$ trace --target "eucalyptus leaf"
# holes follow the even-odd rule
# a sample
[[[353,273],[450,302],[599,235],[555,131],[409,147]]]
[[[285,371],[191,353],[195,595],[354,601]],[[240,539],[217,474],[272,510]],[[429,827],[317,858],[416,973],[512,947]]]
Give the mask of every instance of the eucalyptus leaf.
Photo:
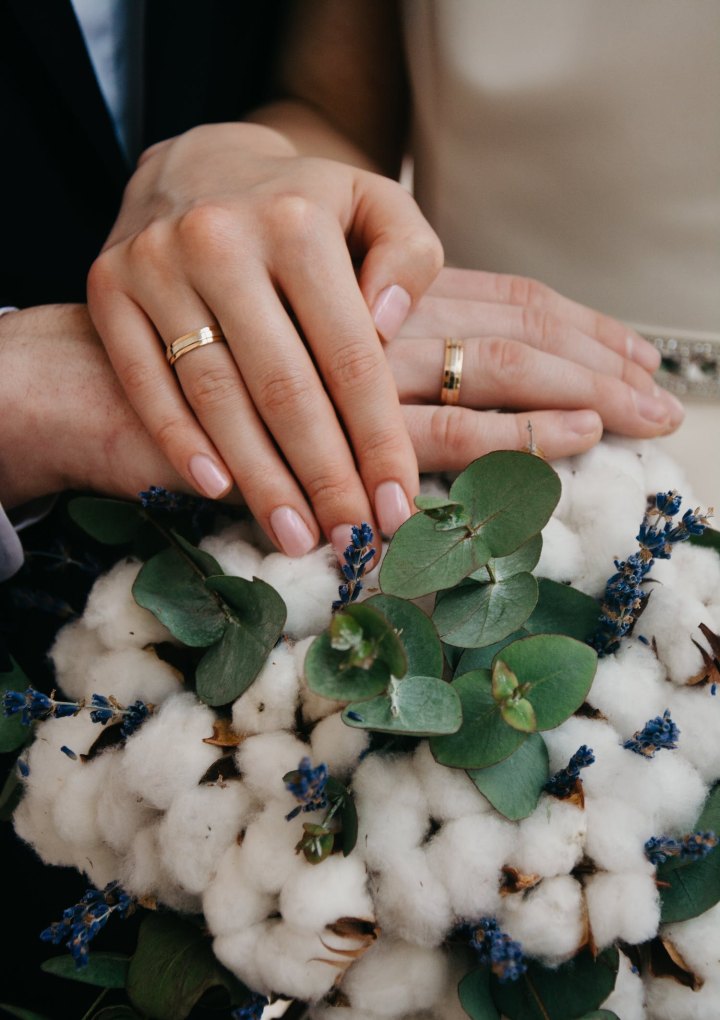
[[[142,1020],[139,1014],[128,1005],[119,1004],[106,1007],[92,1016],[91,1020]]]
[[[472,1020],[500,1020],[500,1016],[493,1002],[490,990],[490,973],[488,968],[484,967],[474,969],[464,976],[458,986],[458,996],[461,1006]]]
[[[597,663],[596,653],[585,644],[563,635],[543,634],[520,639],[505,647],[497,656],[515,673],[527,699],[535,709],[537,728],[543,730],[554,728],[575,712],[584,701],[592,683]]]
[[[685,920],[702,914],[720,901],[720,846],[716,846],[703,860],[683,861],[673,857],[657,867],[657,877],[660,884],[661,918],[663,924]],[[713,831],[720,836],[720,784],[716,784],[710,792],[699,817],[692,831]]]
[[[9,821],[12,817],[14,811],[21,799],[23,790],[23,785],[15,763],[11,768],[6,778],[0,791],[0,821]]]
[[[534,609],[538,596],[538,584],[532,573],[517,573],[505,580],[494,583],[480,584],[472,582],[439,594],[432,620],[443,640],[460,647],[478,647],[496,643],[517,630],[528,618]]]
[[[538,581],[539,594],[536,608],[523,626],[530,634],[553,633],[562,634],[584,642],[590,638],[597,627],[600,614],[600,606],[596,600],[573,587],[541,577]]]
[[[512,1020],[575,1020],[590,1011],[597,1009],[614,989],[618,967],[618,949],[612,947],[605,950],[594,959],[589,950],[585,949],[571,960],[556,968],[545,967],[529,959],[527,972],[516,981],[502,983],[493,976],[490,981],[493,999],[500,1012]]]
[[[434,737],[430,741],[430,748],[435,759],[441,764],[451,767],[465,769],[476,769],[495,764],[510,756],[528,738],[525,734],[508,726],[502,718],[499,706],[492,694],[490,670],[476,670],[455,678],[451,686],[460,697],[463,720],[460,729],[451,735]]]
[[[184,1020],[208,989],[221,985],[228,987],[228,976],[213,954],[210,939],[196,926],[176,915],[154,913],[147,916],[141,924],[137,947],[129,966],[127,991],[133,1006],[141,1013],[155,1020]]]
[[[8,753],[19,749],[30,739],[31,733],[30,727],[23,724],[21,720],[21,712],[8,716],[2,711],[2,699],[5,693],[9,690],[23,692],[29,685],[29,680],[24,672],[15,660],[11,658],[11,670],[0,674],[0,753]]]
[[[501,714],[505,722],[515,729],[528,734],[533,732],[538,728],[535,713],[532,704],[524,698],[512,698],[500,704]]]
[[[499,703],[509,698],[518,687],[518,681],[516,676],[499,657],[495,662],[492,671],[492,691],[494,699]]]
[[[133,541],[145,520],[144,512],[139,504],[107,498],[89,497],[77,497],[70,501],[67,508],[70,517],[78,526],[95,540],[108,545],[125,544]]]
[[[714,528],[706,527],[702,534],[698,535],[690,535],[689,542],[690,544],[713,549],[720,554],[720,531]]]
[[[130,957],[118,953],[93,951],[86,966],[78,968],[72,956],[66,954],[48,959],[42,963],[41,968],[44,972],[60,977],[108,989],[124,988],[127,979]]]
[[[215,643],[221,638],[227,622],[227,616],[218,597],[208,590],[202,572],[194,566],[175,548],[169,548],[155,555],[143,565],[134,583],[132,591],[137,603],[152,612],[170,631],[178,640],[191,647],[204,647]]]
[[[427,495],[421,493],[414,498],[415,506],[420,510],[425,512],[435,510],[458,508],[462,508],[461,504],[446,497],[442,497]]]
[[[455,670],[455,676],[478,669],[491,669],[496,658],[501,650],[520,638],[527,637],[528,633],[523,627],[499,641],[486,647],[465,649],[460,657]]]
[[[530,815],[535,809],[549,775],[549,762],[547,748],[541,735],[533,732],[512,755],[497,764],[481,769],[468,770],[468,775],[479,790],[500,814],[513,821],[517,821]]]
[[[483,583],[506,580],[518,573],[531,572],[538,563],[542,550],[542,537],[539,533],[534,535],[508,556],[492,558],[484,568],[469,576],[473,579]]]
[[[455,733],[462,723],[462,710],[459,696],[451,685],[435,677],[409,676],[401,680],[391,680],[388,693],[364,702],[350,704],[343,712],[342,719],[348,726],[382,732],[422,736]]]
[[[181,549],[199,571],[207,577],[213,575],[222,575],[225,573],[216,559],[210,554],[193,545],[185,538],[175,530],[171,529],[170,533]]]
[[[384,615],[397,633],[407,656],[407,671],[409,675],[443,677],[443,654],[441,642],[434,624],[420,608],[407,600],[378,594],[370,597],[363,604],[379,611]]]
[[[326,783],[326,792],[328,800],[331,804],[340,803],[338,816],[341,827],[341,845],[343,856],[348,856],[356,846],[358,830],[358,817],[353,797],[349,790],[339,781],[330,775]]]

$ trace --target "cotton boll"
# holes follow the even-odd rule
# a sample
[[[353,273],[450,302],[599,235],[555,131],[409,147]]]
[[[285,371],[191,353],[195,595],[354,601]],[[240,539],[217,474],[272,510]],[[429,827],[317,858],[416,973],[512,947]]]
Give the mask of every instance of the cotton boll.
[[[682,743],[677,751],[659,752],[652,761],[652,788],[655,795],[653,807],[657,828],[663,831],[670,829],[688,831],[694,824],[703,806],[707,793],[707,788],[697,770],[682,756]]]
[[[277,730],[289,730],[294,727],[299,688],[293,653],[287,642],[282,641],[271,652],[268,659],[253,683],[233,704],[233,727],[237,732],[254,734]]]
[[[25,795],[45,804],[51,804],[61,791],[67,779],[74,774],[78,764],[60,750],[65,745],[78,755],[86,754],[101,732],[99,727],[90,720],[89,713],[82,713],[77,716],[65,717],[57,719],[51,718],[37,725],[35,738],[28,751],[26,760],[30,775],[24,780]]]
[[[453,923],[453,913],[448,892],[443,883],[431,868],[424,850],[419,848],[406,852],[376,877],[373,899],[376,905],[378,923],[383,932],[419,945],[439,946]]]
[[[341,713],[337,712],[316,723],[310,738],[313,761],[326,763],[330,773],[337,778],[345,780],[358,764],[361,755],[367,748],[369,741],[368,731],[347,726],[342,720]]]
[[[124,780],[123,757],[115,761],[107,776],[105,794],[98,815],[98,826],[101,837],[116,853],[123,854],[127,852],[136,833],[159,817],[158,811],[144,800],[141,794],[128,788]]]
[[[182,913],[200,913],[200,900],[181,889],[170,877],[163,866],[160,843],[160,828],[158,822],[154,822],[136,833],[127,855],[121,862],[119,878],[121,886],[132,896],[139,898],[156,897],[161,904]]]
[[[643,634],[649,639],[655,638],[658,657],[665,667],[669,678],[678,685],[684,685],[687,679],[699,671],[703,665],[699,650],[690,640],[699,636],[698,625],[705,620],[707,612],[702,602],[692,595],[679,599],[673,587],[653,586],[652,594],[640,622]]]
[[[429,827],[429,816],[424,792],[413,769],[412,758],[381,755],[368,755],[356,771],[352,782],[359,819],[358,844],[371,868],[382,869],[405,855],[406,851],[419,846]]]
[[[585,556],[583,547],[577,534],[558,518],[553,516],[543,530],[542,535],[543,546],[540,559],[534,572],[540,577],[545,577],[560,583],[567,583],[579,575],[582,569]]]
[[[348,962],[347,958],[331,950],[319,934],[306,929],[296,928],[278,920],[271,920],[261,927],[257,949],[257,963],[261,985],[287,997],[294,997],[306,1001],[315,1001],[327,994]]]
[[[83,617],[85,626],[96,631],[101,641],[110,649],[129,647],[143,647],[151,643],[174,640],[169,632],[151,612],[139,606],[134,600],[131,589],[142,565],[135,560],[127,559],[116,564],[111,570],[96,581],[90,593]]]
[[[558,965],[573,956],[585,941],[587,936],[585,912],[582,887],[575,879],[568,875],[544,879],[540,884],[524,893],[514,893],[504,897],[499,914],[500,926],[515,940],[519,941],[525,953],[550,966]]]
[[[107,651],[92,662],[87,670],[84,695],[89,701],[93,693],[112,695],[122,704],[128,706],[138,699],[157,706],[169,696],[183,690],[182,674],[168,663],[160,659],[152,648],[148,649],[129,647],[117,650]]]
[[[230,576],[251,580],[258,574],[263,557],[260,551],[243,538],[248,530],[241,525],[235,524],[225,529],[218,535],[204,537],[199,545],[200,549],[212,555],[220,565],[224,573]]]
[[[217,935],[213,941],[213,951],[218,960],[250,988],[261,994],[269,995],[273,989],[261,986],[257,961],[259,936],[262,930],[269,922],[264,921],[247,928]]]
[[[204,917],[212,935],[219,936],[244,934],[276,909],[277,898],[260,890],[245,868],[240,847],[237,843],[228,847],[219,861],[215,875],[209,882],[204,892],[202,905]]]
[[[720,962],[720,903],[704,913],[689,920],[664,926],[661,935],[673,944],[686,962],[698,975],[707,980],[718,980],[720,976],[718,969]]]
[[[647,940],[656,935],[660,914],[659,896],[653,875],[634,872],[613,873],[600,872],[587,878],[585,893],[591,930],[596,945],[600,951],[618,939],[634,945]]]
[[[697,991],[681,985],[669,978],[648,978],[645,984],[647,1015],[654,1020],[717,1020],[720,1000],[720,980],[716,979],[708,981]]]
[[[621,747],[619,734],[608,722],[573,716],[558,727],[543,733],[543,738],[548,749],[550,774],[554,773],[567,766],[570,759],[580,746],[585,745],[594,750],[595,762],[581,772],[585,796],[616,795],[618,777],[622,774],[627,755],[632,754]]]
[[[586,853],[601,870],[616,871],[628,870],[652,873],[654,869],[645,855],[644,848],[646,840],[657,833],[652,814],[611,796],[586,798],[585,811],[587,822]]]
[[[644,985],[642,979],[623,952],[619,953],[619,965],[614,990],[606,1000],[602,1003],[600,1008],[611,1011],[624,1020],[646,1020]]]
[[[445,823],[427,846],[426,853],[429,866],[432,872],[444,885],[449,895],[451,908],[456,918],[469,920],[494,913],[500,904],[501,869],[511,854],[516,836],[516,826],[496,816],[494,812],[463,817]]]
[[[677,574],[685,589],[692,592],[707,607],[717,599],[720,590],[720,558],[715,551],[695,546],[687,542],[674,548],[672,563],[674,562],[677,570]],[[702,622],[711,623],[707,619]]]
[[[639,642],[625,641],[618,652],[613,655],[599,659],[596,674],[587,699],[592,706],[603,713],[624,739],[629,737],[648,720],[662,714],[667,705],[667,697],[671,689],[665,680],[665,670],[650,648]]]
[[[285,813],[289,812],[296,803],[295,799],[286,789],[283,782],[283,776],[289,772],[297,769],[301,760],[310,754],[308,746],[291,734],[283,731],[254,735],[243,741],[236,754],[236,764],[250,792],[261,802],[275,798],[283,804]]]
[[[102,844],[91,846],[85,847],[76,857],[74,863],[76,868],[86,876],[88,883],[98,889],[102,889],[111,882],[116,881],[123,865],[120,857],[112,852],[108,847]]]
[[[533,813],[519,823],[516,830],[514,846],[507,861],[524,873],[536,873],[544,877],[567,874],[582,858],[587,823],[584,811],[569,801],[543,795]]]
[[[260,568],[258,576],[278,592],[287,606],[287,618],[285,632],[292,637],[298,639],[323,631],[330,623],[333,601],[337,598],[339,575],[336,559],[331,547],[324,546],[302,557],[290,558],[278,553],[266,557]]]
[[[669,689],[668,704],[673,720],[680,730],[679,751],[696,769],[706,783],[711,783],[720,778],[720,741],[716,738],[720,725],[720,696],[713,697],[707,687]]]
[[[65,867],[75,866],[75,847],[61,839],[52,822],[52,800],[26,792],[13,814],[13,825],[18,836],[32,847],[44,863]]]
[[[149,805],[165,811],[177,794],[195,785],[221,753],[217,747],[204,743],[204,739],[212,736],[215,715],[208,707],[200,703],[192,693],[171,695],[127,742],[124,753],[124,777],[128,788],[141,795]]]
[[[339,917],[353,917],[373,921],[375,908],[367,891],[367,876],[364,864],[356,854],[345,857],[336,854],[329,857],[320,866],[299,860],[299,867],[292,872],[283,886],[280,896],[280,911],[285,921],[296,927],[321,931],[326,925],[334,923]]]
[[[295,847],[303,835],[303,821],[320,821],[317,813],[303,814],[289,821],[285,817],[284,804],[272,800],[265,809],[247,827],[241,848],[240,859],[249,881],[255,884],[258,890],[275,895],[279,893],[292,874],[302,866],[304,859],[295,852]]]
[[[95,759],[84,763],[78,760],[73,771],[69,773],[62,788],[53,799],[52,816],[52,823],[62,839],[79,847],[89,847],[102,840],[98,822],[98,815],[100,806],[104,797],[109,770],[118,765],[117,755],[110,752],[106,752]]]
[[[95,631],[88,628],[82,619],[65,625],[59,632],[49,653],[49,657],[53,663],[58,686],[69,700],[79,700],[87,695],[87,674],[92,664],[106,649]]]
[[[413,764],[427,800],[427,810],[432,818],[440,822],[468,815],[472,815],[492,810],[490,803],[477,788],[464,770],[452,769],[437,763],[433,757],[427,741],[423,741],[418,745],[413,758]]]
[[[174,799],[160,825],[160,844],[163,863],[169,875],[182,887],[191,893],[200,894],[209,883],[224,852],[235,840],[246,823],[254,803],[244,785],[238,781],[231,781],[221,785],[201,785],[181,793]]]
[[[372,1015],[385,1018],[403,1017],[408,1013],[430,1008],[439,1001],[446,984],[448,965],[446,956],[442,951],[383,937],[349,969],[342,983],[343,992],[348,996],[353,1009],[365,1010]]]
[[[376,1020],[376,1015],[363,1010],[356,1010],[351,1008],[343,1007],[342,1013],[342,1017],[338,1017],[338,1010],[336,1007],[318,1006],[311,1007],[307,1015],[309,1020]],[[468,1018],[466,1013],[464,1019]]]

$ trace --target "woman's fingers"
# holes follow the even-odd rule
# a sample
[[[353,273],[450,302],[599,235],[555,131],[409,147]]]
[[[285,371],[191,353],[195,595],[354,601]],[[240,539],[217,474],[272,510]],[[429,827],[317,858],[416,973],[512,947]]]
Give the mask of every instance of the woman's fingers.
[[[421,471],[463,470],[470,461],[495,450],[528,450],[531,442],[548,459],[579,454],[595,445],[602,436],[602,423],[596,412],[588,410],[568,411],[546,410],[521,413],[478,412],[464,407],[407,405],[403,409],[408,430],[416,450]]]
[[[599,414],[606,428],[617,433],[642,437],[650,437],[671,431],[681,423],[684,412],[676,398],[657,387],[652,393],[635,389],[621,378],[594,371],[563,358],[502,337],[486,337],[463,341],[464,356],[459,403],[471,408],[548,409],[590,409]],[[444,342],[439,339],[411,340],[398,338],[388,346],[387,351],[402,403],[439,402],[444,360]]]
[[[596,339],[619,354],[632,360],[651,373],[656,371],[660,363],[660,356],[656,348],[634,330],[619,321],[565,297],[540,282],[525,277],[492,273],[475,270],[443,269],[431,289],[433,296],[520,306],[524,308],[546,311],[574,325],[584,333]]]

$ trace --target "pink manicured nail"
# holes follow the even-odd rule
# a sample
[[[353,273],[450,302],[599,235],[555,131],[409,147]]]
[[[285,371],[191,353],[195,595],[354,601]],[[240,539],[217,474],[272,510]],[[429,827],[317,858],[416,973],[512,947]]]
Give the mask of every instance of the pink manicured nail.
[[[277,540],[285,554],[291,557],[297,557],[302,556],[310,552],[316,544],[312,534],[301,516],[293,509],[289,507],[277,507],[270,516],[270,523]]]
[[[221,496],[232,484],[232,480],[220,468],[215,461],[205,454],[198,453],[192,456],[189,462],[189,470],[198,488],[209,498],[215,499]]]
[[[411,515],[409,504],[405,493],[400,485],[393,481],[385,481],[378,486],[375,493],[375,509],[381,531],[386,536],[392,535]]]
[[[351,542],[351,524],[340,524],[333,528],[330,535],[330,540],[334,550],[338,559],[341,560],[346,549]]]
[[[377,330],[385,341],[391,340],[397,335],[407,316],[411,305],[411,297],[400,285],[391,285],[380,292],[372,309],[372,315]]]

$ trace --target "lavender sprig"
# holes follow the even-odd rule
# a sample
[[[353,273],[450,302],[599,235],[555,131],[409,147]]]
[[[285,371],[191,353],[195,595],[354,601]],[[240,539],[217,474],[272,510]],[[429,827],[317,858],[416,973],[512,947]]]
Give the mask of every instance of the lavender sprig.
[[[477,926],[474,926],[470,944],[477,953],[481,964],[488,965],[501,982],[517,980],[527,969],[523,956],[522,946],[499,928],[495,918],[487,917],[481,919]]]
[[[644,845],[645,855],[652,864],[657,865],[663,863],[671,857],[677,857],[682,860],[690,860],[695,861],[704,858],[719,842],[718,836],[712,831],[705,832],[695,832],[684,835],[678,839],[668,836],[651,837]]]
[[[623,747],[649,758],[653,757],[658,750],[665,749],[671,750],[676,749],[680,731],[676,724],[671,719],[670,710],[666,709],[662,715],[648,721],[644,727],[623,743]]]
[[[345,580],[338,588],[339,598],[333,602],[332,607],[334,611],[355,601],[363,587],[361,579],[365,572],[366,566],[375,556],[376,550],[372,547],[373,537],[373,531],[367,523],[363,523],[359,526],[351,526],[351,544],[347,546],[343,555],[344,561],[342,570]]]
[[[270,1000],[265,996],[258,994],[254,994],[249,1002],[242,1007],[235,1009],[231,1012],[231,1020],[262,1020],[263,1013]]]
[[[309,758],[305,756],[300,762],[297,770],[288,774],[284,779],[286,788],[299,802],[298,806],[285,817],[289,821],[302,812],[309,812],[326,808],[328,804],[326,789],[328,774],[327,766],[323,763],[314,768]]]
[[[63,941],[75,961],[76,967],[81,968],[89,963],[89,943],[107,923],[114,912],[121,918],[126,919],[135,909],[135,901],[122,890],[117,882],[111,882],[102,890],[88,889],[79,902],[72,907],[67,908],[59,922],[54,922],[39,935],[42,940],[57,945]]]
[[[574,791],[581,769],[585,768],[595,762],[594,752],[584,744],[571,757],[567,766],[557,772],[549,778],[544,787],[545,791],[559,799],[568,799]]]
[[[26,725],[50,718],[59,718],[78,715],[83,710],[89,710],[91,720],[102,725],[122,720],[121,731],[124,737],[130,736],[154,710],[154,705],[137,700],[132,705],[125,707],[112,696],[93,694],[89,706],[83,698],[74,702],[56,700],[54,690],[49,696],[30,687],[23,692],[9,690],[3,694],[2,704],[5,717],[20,713],[22,723]]]

